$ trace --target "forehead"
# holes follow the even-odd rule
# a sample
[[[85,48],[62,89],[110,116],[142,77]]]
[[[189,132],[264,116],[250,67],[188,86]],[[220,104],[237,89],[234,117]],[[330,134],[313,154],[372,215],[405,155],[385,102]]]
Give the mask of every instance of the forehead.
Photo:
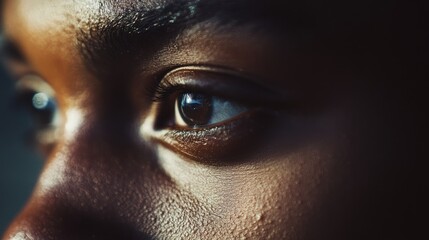
[[[46,34],[58,31],[73,33],[73,30],[86,29],[90,24],[101,21],[99,19],[108,20],[120,16],[126,15],[131,11],[147,12],[156,9],[160,9],[173,2],[177,5],[181,3],[188,3],[209,2],[206,0],[188,0],[184,1],[180,0],[138,0],[134,1],[130,0],[73,0],[69,1],[63,0],[5,0],[3,4],[3,17],[4,28],[6,32],[13,36],[19,32],[26,32],[30,34],[42,32]]]
[[[46,79],[57,82],[75,82],[63,78],[76,77],[76,73],[83,73],[84,64],[80,47],[81,34],[91,32],[87,30],[101,23],[110,25],[118,23],[127,25],[134,18],[129,18],[130,12],[138,12],[140,16],[157,16],[166,13],[165,10],[174,5],[173,12],[186,6],[203,2],[209,10],[221,8],[220,1],[198,0],[179,0],[171,1],[159,0],[141,1],[101,0],[97,1],[91,0],[68,1],[62,0],[5,0],[4,5],[4,29],[7,37],[11,39],[20,48],[29,64],[33,68]],[[250,0],[229,1],[236,5],[253,2],[258,2]],[[118,18],[125,21],[116,22]],[[153,15],[145,13],[158,13]],[[158,12],[158,9],[164,10]],[[88,78],[88,76],[81,77]]]
[[[355,22],[362,22],[363,18],[369,18],[366,13],[370,13],[371,9],[377,8],[369,4],[370,1],[348,1],[344,3],[334,0],[320,2],[315,0],[291,1],[268,0],[264,1],[254,0],[135,0],[72,0],[68,1],[62,0],[4,0],[4,9],[5,27],[6,31],[16,31],[16,25],[24,31],[29,29],[22,25],[27,22],[27,27],[38,32],[42,31],[48,33],[60,29],[65,32],[64,28],[73,29],[86,28],[85,24],[98,21],[102,18],[107,19],[129,14],[131,10],[143,12],[159,9],[164,6],[173,4],[176,5],[204,5],[207,10],[213,15],[218,13],[217,9],[226,8],[234,4],[234,12],[238,13],[251,10],[250,16],[257,15],[262,18],[277,15],[277,21],[282,21],[281,25],[294,25],[289,28],[304,27],[308,22],[317,25],[317,29],[325,24],[338,24],[344,21],[344,24],[351,25]]]
[[[134,0],[28,0],[6,0],[4,8],[4,28],[7,36],[13,40],[26,55],[31,65],[38,69],[49,69],[50,76],[43,76],[48,79],[57,79],[65,73],[72,73],[77,71],[70,68],[82,66],[75,61],[82,61],[79,50],[82,43],[79,34],[86,33],[91,33],[90,29],[99,23],[107,23],[111,25],[121,23],[120,28],[127,25],[133,27],[131,13],[136,12],[150,19],[155,15],[146,15],[164,7],[174,5],[181,7],[194,4],[203,5],[208,15],[218,15],[223,20],[222,24],[227,25],[234,20],[245,18],[252,21],[263,20],[265,30],[268,23],[287,35],[289,39],[294,38],[299,46],[303,45],[308,42],[323,45],[325,49],[337,48],[335,44],[330,43],[329,39],[340,39],[337,32],[354,32],[350,29],[359,25],[351,22],[364,22],[361,17],[371,17],[364,14],[354,14],[352,13],[369,11],[365,0],[348,2],[340,4],[335,0],[321,2],[313,0],[292,1],[267,0],[262,2],[257,0]],[[223,9],[231,7],[226,14],[219,14]],[[324,40],[329,42],[321,44],[323,35],[329,35]],[[278,43],[278,47],[284,46]],[[58,66],[52,70],[52,66]]]

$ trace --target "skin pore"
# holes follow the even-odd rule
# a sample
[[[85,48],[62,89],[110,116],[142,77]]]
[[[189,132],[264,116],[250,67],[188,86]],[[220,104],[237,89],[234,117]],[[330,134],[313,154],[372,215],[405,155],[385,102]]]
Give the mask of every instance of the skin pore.
[[[346,5],[333,1],[320,6],[319,2],[285,3],[281,1],[174,1],[149,0],[135,1],[117,1],[6,0],[3,4],[3,26],[7,63],[17,81],[18,91],[31,94],[29,105],[51,100],[53,108],[42,104],[35,114],[40,119],[35,133],[36,145],[45,154],[46,162],[32,197],[5,234],[4,239],[352,239],[377,239],[381,236],[394,236],[405,219],[390,220],[392,208],[401,216],[403,210],[397,205],[403,197],[397,195],[407,174],[399,160],[401,152],[391,152],[404,144],[391,140],[392,135],[407,136],[396,126],[405,119],[390,116],[405,104],[393,82],[388,89],[385,84],[403,64],[391,59],[390,50],[400,51],[395,41],[385,44],[391,33],[382,31],[389,8],[382,15],[364,0]],[[202,98],[206,108],[194,115],[193,109],[186,111],[179,102],[187,96],[190,104]]]

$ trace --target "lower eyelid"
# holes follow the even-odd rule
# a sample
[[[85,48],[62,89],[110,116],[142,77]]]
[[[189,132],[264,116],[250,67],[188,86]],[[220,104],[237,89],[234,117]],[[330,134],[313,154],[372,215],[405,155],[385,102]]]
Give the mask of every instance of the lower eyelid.
[[[261,134],[268,129],[263,122],[270,119],[263,116],[257,111],[250,111],[235,117],[235,118],[220,125],[200,129],[180,128],[176,128],[163,130],[152,139],[157,144],[159,144],[182,156],[187,159],[205,164],[214,165],[220,165],[231,164],[241,158],[234,158],[235,155],[242,151],[243,146],[247,147],[251,146],[261,139]]]
[[[37,145],[43,146],[45,145],[49,145],[53,144],[59,140],[60,132],[60,130],[59,129],[55,127],[51,127],[51,128],[46,129],[36,132],[34,137]]]

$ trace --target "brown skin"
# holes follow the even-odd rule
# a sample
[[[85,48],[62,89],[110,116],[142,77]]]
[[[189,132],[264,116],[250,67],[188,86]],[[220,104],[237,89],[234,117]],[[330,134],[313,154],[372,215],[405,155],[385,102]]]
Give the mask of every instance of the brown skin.
[[[393,128],[399,136],[405,136],[391,118],[402,100],[396,88],[382,89],[386,68],[395,68],[385,55],[390,46],[376,45],[385,37],[356,28],[351,36],[337,32],[327,34],[315,31],[315,37],[290,36],[280,27],[267,33],[252,26],[241,26],[225,31],[209,19],[180,31],[167,41],[142,41],[139,51],[144,52],[129,64],[122,64],[120,57],[112,68],[95,64],[92,68],[85,60],[79,40],[97,19],[108,18],[130,6],[128,0],[114,6],[97,4],[105,1],[9,0],[4,2],[4,29],[6,36],[18,46],[25,57],[25,62],[10,61],[9,65],[18,80],[30,74],[39,76],[53,89],[61,117],[52,140],[38,143],[46,157],[46,162],[33,196],[5,234],[4,239],[58,239],[243,239],[365,239],[399,235],[391,221],[392,211],[405,212],[398,204],[403,198],[395,188],[401,185],[407,171],[396,167],[400,153],[390,151],[403,143],[390,141]],[[173,113],[170,101],[152,102],[145,90],[178,66],[191,67],[190,75],[200,80],[209,72],[214,72],[226,86],[234,79],[254,78],[257,85],[272,90],[274,99],[256,99],[261,105],[250,111],[220,125],[229,125],[227,129],[191,135],[198,130],[168,125]],[[298,104],[291,106],[284,98],[288,93]],[[140,3],[151,8],[156,0]],[[251,84],[249,80],[241,80],[239,86]],[[389,99],[386,107],[381,99]],[[363,54],[361,46],[368,47]],[[226,72],[227,78],[217,72]]]

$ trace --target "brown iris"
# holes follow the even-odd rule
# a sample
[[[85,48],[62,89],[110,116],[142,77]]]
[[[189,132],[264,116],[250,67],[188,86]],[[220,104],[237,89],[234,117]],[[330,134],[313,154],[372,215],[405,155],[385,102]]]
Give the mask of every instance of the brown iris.
[[[211,118],[212,112],[212,97],[204,94],[196,93],[184,93],[179,96],[178,101],[178,108],[181,116],[184,122],[190,126],[201,126],[209,124]]]

